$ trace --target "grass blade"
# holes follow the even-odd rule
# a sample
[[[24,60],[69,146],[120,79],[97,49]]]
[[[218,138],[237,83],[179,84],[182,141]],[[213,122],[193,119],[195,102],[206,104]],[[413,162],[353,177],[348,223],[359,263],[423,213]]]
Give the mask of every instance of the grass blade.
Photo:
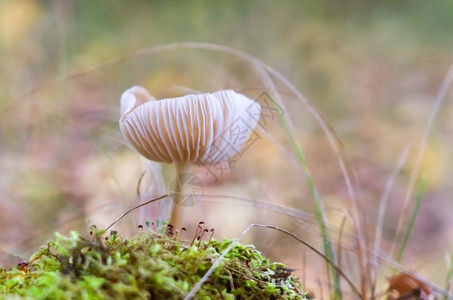
[[[398,223],[394,241],[392,245],[391,249],[389,253],[393,254],[396,246],[396,242],[400,235],[402,227],[405,222],[405,215],[409,208],[409,204],[416,181],[419,175],[421,164],[426,147],[427,141],[435,120],[440,109],[440,107],[444,100],[447,91],[453,81],[453,65],[451,65],[439,89],[434,106],[429,117],[423,137],[417,155],[415,163],[410,176],[408,189],[405,196],[401,217]]]
[[[450,292],[451,286],[451,281],[453,274],[453,251],[450,256],[449,266],[446,278],[445,284],[445,288],[447,292]],[[444,299],[448,299],[445,295]]]
[[[397,257],[397,262],[400,263],[410,235],[413,228],[416,217],[418,213],[423,196],[425,192],[426,184],[426,180],[422,177],[417,195],[417,196],[414,210],[411,216],[410,222],[403,239],[403,243],[402,244]]]

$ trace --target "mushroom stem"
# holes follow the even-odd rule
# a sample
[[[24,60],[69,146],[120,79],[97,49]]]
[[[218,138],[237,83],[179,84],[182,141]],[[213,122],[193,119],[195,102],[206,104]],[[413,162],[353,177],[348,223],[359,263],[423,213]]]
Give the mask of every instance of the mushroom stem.
[[[184,200],[184,193],[183,195],[184,184],[188,175],[187,172],[187,165],[183,164],[176,164],[176,177],[177,175],[176,183],[174,186],[174,191],[171,191],[170,194],[172,199],[172,203],[171,212],[169,223],[173,225],[175,229],[181,227],[183,213],[183,208],[181,205]]]

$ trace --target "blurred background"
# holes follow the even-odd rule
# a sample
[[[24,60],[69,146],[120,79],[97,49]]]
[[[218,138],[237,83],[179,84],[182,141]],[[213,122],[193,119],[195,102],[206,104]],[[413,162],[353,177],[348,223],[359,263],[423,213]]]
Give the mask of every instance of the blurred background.
[[[354,235],[354,221],[349,216],[355,209],[337,158],[326,136],[308,108],[281,79],[272,76],[275,86],[270,89],[260,69],[250,61],[231,52],[182,46],[140,53],[144,49],[169,43],[194,42],[216,43],[237,49],[265,62],[298,88],[336,132],[357,178],[356,192],[363,204],[367,222],[366,234],[372,241],[376,228],[377,213],[387,183],[399,160],[402,166],[392,183],[383,226],[382,252],[394,258],[391,250],[398,222],[404,216],[403,228],[407,228],[417,193],[411,194],[409,208],[402,210],[411,175],[439,89],[453,60],[453,1],[246,1],[70,1],[0,0],[0,265],[14,265],[58,232],[77,230],[88,235],[90,225],[105,226],[138,201],[136,189],[141,174],[148,164],[125,144],[118,127],[120,95],[132,85],[143,85],[157,98],[180,96],[192,91],[210,92],[231,88],[259,101],[262,95],[281,96],[278,108],[293,130],[293,138],[288,137],[281,123],[275,118],[258,135],[257,141],[239,156],[228,170],[214,181],[201,169],[196,171],[204,179],[204,193],[237,196],[233,199],[207,197],[197,205],[186,209],[184,223],[189,230],[185,238],[190,239],[199,220],[214,228],[218,239],[235,237],[251,223],[258,222],[284,227],[317,247],[322,246],[319,229],[312,217],[314,206],[304,174],[292,159],[291,140],[296,140],[304,153],[331,224],[332,233],[336,238],[344,220],[345,242]],[[453,108],[451,88],[447,93],[429,135],[415,186],[417,191],[420,177],[426,178],[426,189],[402,263],[406,268],[418,271],[437,284],[444,285],[447,269],[443,254],[453,251],[452,193]],[[323,264],[315,255],[307,266],[302,257],[313,255],[301,245],[280,233],[254,228],[244,241],[253,243],[269,257],[287,263],[313,290],[317,289],[318,273],[305,271]],[[272,210],[272,204],[283,205],[307,213],[306,218],[295,219]],[[117,225],[124,233],[133,233],[138,223],[138,214],[132,214]],[[164,192],[175,175],[174,166],[163,165]],[[271,203],[260,208],[239,197]],[[384,284],[389,271],[383,263],[379,279]],[[344,249],[350,256],[349,265],[354,266],[354,246]],[[152,179],[145,175],[142,190]],[[401,246],[401,237],[396,238],[396,247]]]

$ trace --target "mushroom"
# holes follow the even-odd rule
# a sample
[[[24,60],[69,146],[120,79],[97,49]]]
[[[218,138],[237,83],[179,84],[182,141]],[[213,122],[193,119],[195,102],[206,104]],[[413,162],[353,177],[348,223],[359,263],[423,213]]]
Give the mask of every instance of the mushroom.
[[[259,104],[243,95],[230,90],[224,90],[213,93],[192,94],[182,97],[157,100],[151,96],[145,88],[138,86],[134,86],[124,92],[121,98],[121,115],[119,123],[121,131],[133,148],[146,158],[155,162],[175,163],[178,174],[182,174],[190,165],[213,164],[230,160],[241,148],[248,139],[251,133],[258,123],[261,109]],[[178,208],[173,204],[172,215],[169,221],[175,226],[179,225]],[[173,199],[173,203],[178,202]]]

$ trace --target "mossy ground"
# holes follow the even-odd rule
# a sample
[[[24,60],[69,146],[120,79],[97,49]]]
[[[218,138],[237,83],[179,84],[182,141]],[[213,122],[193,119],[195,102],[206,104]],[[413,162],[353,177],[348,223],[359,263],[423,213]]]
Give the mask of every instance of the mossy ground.
[[[228,240],[220,241],[211,240],[202,242],[196,241],[193,245],[189,242],[167,234],[157,233],[151,230],[146,230],[129,239],[125,239],[115,232],[103,239],[101,232],[94,232],[90,241],[73,232],[68,237],[57,234],[55,239],[50,241],[31,257],[30,261],[22,263],[11,269],[2,268],[0,275],[0,298],[29,299],[183,299],[232,241]],[[299,283],[281,263],[272,263],[261,255],[253,246],[237,243],[196,295],[194,299],[306,299]]]

